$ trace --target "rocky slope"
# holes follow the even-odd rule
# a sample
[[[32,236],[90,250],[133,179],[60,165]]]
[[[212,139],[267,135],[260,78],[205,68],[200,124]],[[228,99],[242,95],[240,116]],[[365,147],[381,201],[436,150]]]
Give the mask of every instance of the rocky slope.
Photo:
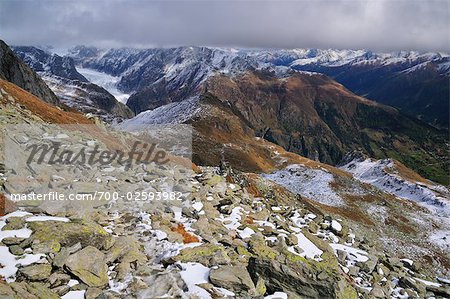
[[[210,96],[200,97],[216,108],[214,113],[207,113],[208,109],[196,113],[197,100],[185,100],[183,104],[172,104],[142,113],[128,123],[139,123],[165,121],[173,115],[179,115],[176,119],[185,121],[190,118],[195,128],[210,140],[212,152],[196,156],[201,165],[207,161],[217,163],[220,154],[216,152],[214,160],[209,157],[218,149],[223,149],[222,144],[233,143],[233,138],[229,139],[221,136],[245,134],[254,137],[261,137],[282,146],[286,150],[297,153],[309,158],[331,164],[338,164],[347,152],[354,150],[361,150],[375,158],[395,158],[424,176],[444,184],[448,183],[447,167],[448,163],[447,149],[445,144],[447,137],[445,133],[425,124],[403,115],[395,109],[366,100],[351,93],[341,85],[323,75],[315,74],[291,74],[287,77],[279,78],[271,72],[254,72],[235,76],[217,75],[208,79],[202,84],[203,92]],[[254,160],[249,153],[240,163],[245,163],[250,168],[240,167],[240,169],[254,171],[259,168],[248,165]],[[198,143],[200,148],[205,144],[203,140]]]
[[[64,57],[41,50],[35,47],[14,47],[13,50],[24,62],[40,75],[54,93],[58,96],[62,103],[79,110],[99,117],[108,122],[112,121],[115,119],[119,120],[132,117],[133,113],[126,106],[119,102],[105,89],[97,85],[92,83],[85,77],[77,71],[73,59],[69,57]]]
[[[267,163],[273,165],[268,179],[256,174],[238,172],[224,165],[220,168],[173,168],[137,165],[127,171],[117,165],[90,167],[48,169],[44,164],[24,169],[25,173],[4,166],[2,173],[2,189],[6,194],[24,188],[38,192],[74,190],[89,193],[100,190],[121,192],[153,189],[162,192],[168,185],[157,181],[172,181],[191,196],[184,201],[129,201],[97,202],[93,205],[73,202],[55,204],[20,202],[21,210],[0,218],[0,248],[2,255],[0,273],[7,282],[0,283],[0,295],[15,298],[155,298],[162,297],[241,298],[245,297],[290,298],[367,298],[446,297],[450,292],[446,276],[449,270],[448,251],[423,241],[431,229],[445,229],[442,223],[432,221],[433,215],[412,203],[398,198],[354,179],[349,173],[287,152],[280,147],[242,132],[238,135],[232,125],[245,124],[245,120],[232,112],[233,108],[211,96],[207,101],[192,97],[190,106],[199,109],[187,115],[206,116],[203,121],[219,121],[218,112],[235,122],[219,122],[211,129],[225,139],[234,140],[234,144],[222,143],[231,149],[243,145],[242,152],[251,149],[267,155]],[[93,131],[70,131],[71,138],[67,138],[60,130],[46,125],[55,114],[47,113],[49,105],[10,83],[1,80],[2,126],[27,121],[29,129],[19,131],[28,138],[14,137],[25,147],[34,140],[61,139],[71,148],[92,144],[93,140],[103,148],[129,141],[121,134],[105,139],[96,130],[105,131],[101,126]],[[287,169],[298,180],[295,186],[304,186],[299,190],[289,190],[276,184],[276,170],[292,164],[301,165],[299,175],[292,167]],[[163,113],[166,122],[186,121],[176,110],[183,102],[172,105],[172,114]],[[77,113],[77,118],[61,117],[68,122],[78,123],[88,119]],[[315,188],[309,188],[311,174],[319,178]],[[210,151],[205,143],[204,152]],[[376,209],[386,210],[375,214]],[[265,163],[262,156],[258,163]]]
[[[281,147],[255,136],[246,118],[237,113],[233,105],[221,101],[211,95],[195,97],[179,103],[175,103],[142,113],[135,118],[120,124],[119,129],[133,131],[138,127],[141,131],[146,125],[150,127],[156,124],[173,123],[190,123],[194,128],[193,151],[193,160],[200,165],[218,165],[225,161],[235,169],[263,173],[263,177],[275,181],[320,209],[351,222],[354,229],[359,228],[362,235],[377,241],[381,249],[396,255],[413,255],[418,259],[427,259],[430,254],[438,260],[439,268],[448,263],[448,254],[444,253],[450,245],[446,242],[447,226],[446,214],[441,212],[439,206],[448,204],[449,194],[447,189],[426,180],[404,166],[400,167],[401,176],[386,177],[383,172],[376,172],[373,176],[381,181],[377,185],[370,180],[362,180],[359,176],[350,174],[325,164],[316,162],[286,151]],[[413,249],[407,244],[413,239],[415,244],[422,244]],[[431,202],[431,198],[438,199],[431,205],[422,205]],[[422,189],[425,196],[417,197]],[[403,165],[398,162],[391,162],[397,165]],[[352,163],[358,164],[356,158]]]
[[[56,95],[51,91],[42,79],[17,57],[9,47],[0,39],[0,78],[11,82],[37,96],[49,103],[58,105],[60,102]]]

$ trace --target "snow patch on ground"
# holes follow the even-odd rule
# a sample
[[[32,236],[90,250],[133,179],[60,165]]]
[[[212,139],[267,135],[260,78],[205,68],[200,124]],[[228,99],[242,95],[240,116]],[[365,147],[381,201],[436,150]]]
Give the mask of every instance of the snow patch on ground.
[[[188,293],[193,296],[197,296],[200,298],[211,298],[211,295],[204,289],[196,285],[204,283],[209,283],[209,276],[210,268],[206,267],[199,263],[189,263],[178,263],[182,268],[180,274],[182,278],[186,284],[189,290]]]
[[[171,124],[179,124],[184,122],[189,119],[199,111],[198,103],[199,99],[198,97],[192,97],[188,99],[180,102],[171,103],[160,107],[155,109],[142,112],[133,118],[125,121],[118,125],[119,129],[127,131],[134,131],[134,129],[138,128],[142,129],[142,125]]]
[[[320,257],[323,253],[323,251],[321,250],[313,243],[301,233],[296,233],[298,234],[295,234],[298,240],[298,245],[287,247],[290,252],[300,256],[319,261],[322,259]],[[296,250],[296,248],[297,248],[301,249],[299,254]]]
[[[284,169],[276,171],[270,174],[262,174],[261,176],[274,182],[286,188],[292,192],[330,206],[339,206],[344,205],[344,201],[332,188],[330,184],[334,179],[333,175],[324,169],[312,169],[300,164],[292,164]]]
[[[85,297],[85,290],[80,290],[78,291],[70,291],[61,297],[61,299],[84,299]]]
[[[21,256],[17,256],[10,253],[8,246],[0,246],[0,277],[5,277],[7,282],[11,282],[15,281],[15,275],[18,270],[18,265],[22,266],[26,266],[37,262],[46,256],[43,254],[29,254],[25,253],[25,254]]]
[[[46,221],[55,221],[64,222],[68,222],[71,220],[65,217],[46,216],[31,216],[33,217],[29,217],[25,220],[28,222]]]

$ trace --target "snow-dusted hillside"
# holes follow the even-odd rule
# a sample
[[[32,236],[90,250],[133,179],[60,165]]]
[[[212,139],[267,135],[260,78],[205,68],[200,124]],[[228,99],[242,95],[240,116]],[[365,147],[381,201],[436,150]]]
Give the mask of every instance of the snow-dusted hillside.
[[[353,174],[354,177],[361,181],[372,185],[384,191],[401,198],[417,202],[435,212],[440,213],[442,212],[450,216],[450,193],[448,189],[442,186],[439,186],[432,183],[427,184],[415,181],[411,181],[403,177],[396,171],[395,162],[391,159],[375,160],[368,158],[357,158],[355,159],[340,167],[340,168]]]
[[[78,71],[72,58],[66,56],[62,57],[56,54],[52,53],[33,47],[15,47],[14,50],[19,57],[42,77],[47,84],[63,103],[78,110],[91,115],[97,116],[108,122],[115,121],[119,119],[132,117],[132,113],[124,104],[117,102],[116,98],[103,87],[103,85],[117,94],[121,100],[125,100],[129,96],[119,92],[115,87],[115,78],[98,72],[82,69],[83,75]]]
[[[356,179],[373,186],[383,191],[405,200],[413,201],[417,203],[430,211],[430,216],[433,221],[439,222],[441,226],[447,229],[430,229],[429,240],[447,250],[450,246],[450,191],[445,187],[441,185],[437,185],[431,182],[426,183],[417,181],[404,175],[397,167],[396,162],[391,159],[375,160],[368,158],[358,157],[353,160],[340,167],[342,169],[351,173]],[[417,221],[423,222],[426,220],[419,217]]]

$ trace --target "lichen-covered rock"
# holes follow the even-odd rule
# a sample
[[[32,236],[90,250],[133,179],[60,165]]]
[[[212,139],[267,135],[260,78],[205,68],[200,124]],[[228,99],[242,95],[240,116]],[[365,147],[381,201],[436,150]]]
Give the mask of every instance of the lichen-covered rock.
[[[4,230],[17,230],[23,228],[25,225],[25,219],[22,217],[11,217],[6,220],[6,225],[1,229]]]
[[[94,287],[102,287],[108,283],[108,276],[107,274],[108,268],[105,262],[105,255],[93,246],[89,246],[73,254],[68,258],[65,264],[67,268],[71,273],[79,278],[85,283],[89,286]]]
[[[13,299],[15,294],[16,294],[14,290],[11,287],[11,286],[3,282],[0,282],[0,298],[9,299]]]
[[[41,283],[36,283],[16,282],[9,284],[16,294],[13,298],[39,299],[59,299],[60,297],[55,293],[43,284]]]
[[[33,232],[32,237],[32,247],[34,253],[40,253],[59,252],[62,246],[71,246],[79,242],[84,247],[89,245],[101,249],[107,242],[110,237],[108,233],[101,226],[94,222],[86,220],[76,220],[69,222],[55,222],[51,224],[44,222],[31,222],[27,225]]]
[[[340,271],[335,256],[327,252],[322,255],[323,260],[319,262],[301,257],[287,252],[279,253],[276,259],[268,259],[258,255],[249,259],[248,271],[251,275],[253,280],[264,279],[266,288],[271,289],[282,290],[294,298],[357,298],[357,292],[345,283],[340,275]]]
[[[141,245],[134,237],[130,236],[122,236],[115,240],[113,245],[108,251],[105,257],[106,262],[124,261],[130,263],[136,261],[140,263],[146,262],[147,258],[141,249]]]
[[[255,286],[245,266],[241,265],[231,266],[233,265],[227,265],[225,266],[221,266],[216,269],[211,269],[209,277],[210,281],[215,285],[232,291],[238,293],[246,292],[255,293]]]
[[[31,264],[33,265],[26,266],[20,269],[19,270],[19,274],[23,276],[27,279],[31,281],[40,281],[48,279],[51,273],[52,268],[51,265],[47,264]]]
[[[220,265],[224,265],[229,264],[231,260],[226,251],[224,246],[218,245],[208,244],[204,244],[199,246],[191,248],[186,248],[181,251],[178,255],[173,258],[175,261],[184,262],[197,262],[209,267]]]

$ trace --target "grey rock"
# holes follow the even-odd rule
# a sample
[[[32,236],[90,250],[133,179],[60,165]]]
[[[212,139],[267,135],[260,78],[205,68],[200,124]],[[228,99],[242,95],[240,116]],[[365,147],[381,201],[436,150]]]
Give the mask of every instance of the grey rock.
[[[339,249],[335,252],[337,253],[338,261],[343,264],[345,263],[348,256],[348,253],[346,251],[340,250]]]
[[[365,262],[357,262],[356,265],[360,267],[361,271],[363,271],[369,274],[373,272],[378,262],[378,258],[376,256],[370,255],[369,254],[369,259]]]
[[[22,255],[24,253],[24,249],[23,249],[18,245],[13,245],[9,247],[9,251],[13,254],[16,255]]]
[[[100,287],[106,285],[108,282],[108,276],[107,274],[108,268],[105,262],[105,258],[104,254],[94,247],[89,246],[71,255],[70,255],[65,264],[69,271],[74,275],[81,279],[85,283],[89,286],[94,287]]]
[[[33,264],[19,269],[19,273],[27,279],[33,281],[40,281],[48,279],[51,273],[52,268],[51,265],[47,264]]]
[[[7,237],[2,240],[2,243],[9,246],[12,245],[17,245],[27,239],[22,238],[12,237]]]
[[[230,266],[221,266],[217,269],[211,269],[209,278],[211,282],[215,285],[219,287],[225,288],[234,292],[240,293],[243,292],[247,292],[255,289],[254,284],[245,266]]]
[[[67,284],[71,278],[68,274],[63,273],[59,272],[54,272],[49,276],[48,281],[50,283],[51,287],[56,287]]]

